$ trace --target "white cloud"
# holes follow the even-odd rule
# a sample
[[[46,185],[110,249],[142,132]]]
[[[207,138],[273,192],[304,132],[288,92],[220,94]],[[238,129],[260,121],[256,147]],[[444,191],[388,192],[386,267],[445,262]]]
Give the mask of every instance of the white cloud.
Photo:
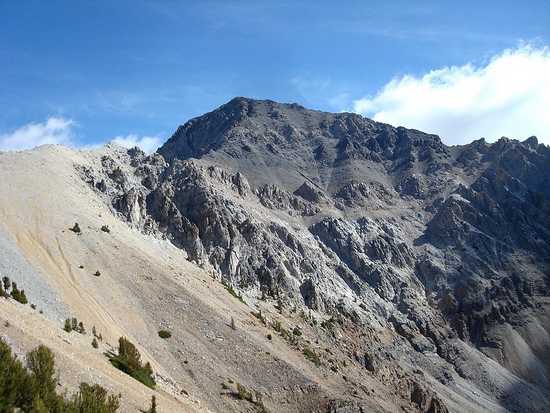
[[[550,49],[523,46],[516,49],[507,50],[495,56],[485,65],[479,67],[469,64],[433,70],[419,77],[407,75],[391,80],[373,97],[367,97],[353,101],[353,111],[369,116],[378,121],[399,125],[439,134],[447,144],[461,144],[482,137],[492,141],[503,136],[521,139],[534,135],[538,136],[540,141],[550,145]]]
[[[46,144],[60,144],[68,146],[76,147],[80,149],[97,149],[105,143],[79,144],[74,133],[74,128],[77,124],[73,120],[60,117],[50,117],[44,122],[35,122],[24,125],[9,133],[0,134],[0,150],[6,151],[23,150]],[[127,148],[140,147],[145,153],[151,153],[157,149],[162,143],[163,139],[157,136],[141,136],[131,134],[124,136],[117,136],[109,141]]]
[[[58,117],[50,117],[43,123],[30,123],[14,130],[13,132],[0,135],[0,150],[20,150],[27,149],[46,144],[57,144],[72,145],[73,136],[73,129],[76,123],[69,119]]]
[[[118,136],[112,139],[111,142],[127,148],[139,147],[145,152],[149,154],[155,151],[162,143],[163,139],[157,136],[142,136],[142,137],[132,134],[125,136]]]

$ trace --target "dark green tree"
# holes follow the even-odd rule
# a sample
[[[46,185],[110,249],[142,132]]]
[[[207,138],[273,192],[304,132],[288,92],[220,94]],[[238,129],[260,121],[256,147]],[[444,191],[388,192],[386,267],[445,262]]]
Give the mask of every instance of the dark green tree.
[[[157,413],[157,408],[156,397],[154,394],[151,399],[151,406],[147,413]]]
[[[11,293],[10,294],[13,299],[18,300],[20,293],[16,282],[13,282],[12,285]]]
[[[46,346],[40,346],[27,354],[27,368],[13,355],[11,348],[0,338],[0,412],[47,413],[115,413],[119,407],[119,397],[109,394],[105,389],[98,385],[89,385],[85,383],[81,383],[79,390],[71,399],[57,394],[55,390],[58,381],[53,353]]]
[[[10,412],[16,407],[29,409],[33,401],[32,392],[32,384],[28,373],[21,362],[13,355],[10,347],[0,338],[0,412]]]
[[[16,300],[22,304],[26,305],[28,303],[28,299],[27,298],[24,290],[21,290],[19,294],[19,298],[20,299]]]
[[[59,397],[56,393],[56,387],[58,379],[56,374],[54,356],[51,350],[43,345],[39,346],[27,354],[27,367],[30,373],[31,381],[34,395],[43,401],[46,406],[52,411],[59,406]]]
[[[6,292],[9,292],[11,286],[11,282],[9,278],[10,277],[4,276],[2,279],[3,285]]]
[[[66,319],[64,325],[64,329],[65,331],[70,333],[72,330],[72,326],[71,319],[67,318],[69,319]]]
[[[113,413],[117,411],[120,405],[120,401],[119,397],[113,395],[109,395],[107,391],[102,387],[96,384],[94,385],[90,385],[86,383],[81,383],[79,391],[74,397],[70,405],[74,410],[74,412],[83,413]]]
[[[110,354],[109,360],[115,367],[136,379],[150,388],[154,388],[156,383],[153,377],[153,371],[149,362],[147,362],[143,367],[141,360],[141,356],[135,345],[122,336],[119,340],[118,354]]]

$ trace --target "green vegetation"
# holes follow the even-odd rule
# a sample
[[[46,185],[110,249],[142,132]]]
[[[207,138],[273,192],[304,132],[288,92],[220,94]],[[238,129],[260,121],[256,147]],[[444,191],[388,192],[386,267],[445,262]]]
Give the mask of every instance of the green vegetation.
[[[272,328],[284,339],[290,344],[293,345],[297,345],[298,343],[298,336],[290,333],[290,332],[283,327],[281,323],[277,320],[272,324]]]
[[[98,269],[93,275],[97,277],[101,276],[101,273]]]
[[[336,321],[333,316],[330,319],[324,320],[320,323],[321,328],[329,330],[331,330],[336,322]]]
[[[172,335],[170,331],[165,330],[161,330],[157,332],[160,338],[167,339],[171,337]]]
[[[0,297],[7,298],[12,298],[18,302],[25,305],[28,304],[28,301],[24,290],[20,290],[16,282],[12,282],[6,275],[2,279],[2,284],[0,284]],[[36,306],[32,307],[36,309]]]
[[[122,336],[119,340],[118,354],[112,353],[106,353],[112,365],[150,388],[154,388],[156,384],[153,375],[153,371],[149,362],[142,364],[140,354],[136,347],[127,339]]]
[[[232,330],[236,330],[236,326],[235,321],[233,317],[231,317],[230,326]]]
[[[223,284],[225,289],[233,296],[236,298],[240,301],[244,303],[244,301],[241,295],[236,292],[232,286],[227,284]]]
[[[19,290],[17,285],[14,281],[12,284],[11,297],[15,300],[22,304],[27,304],[28,302],[26,295],[24,290]]]
[[[237,382],[236,385],[237,391],[235,395],[239,400],[245,400],[253,404],[257,407],[257,411],[262,413],[267,412],[262,400],[262,394],[258,392],[254,391],[254,393],[250,391],[243,385]]]
[[[94,337],[91,344],[92,344],[92,347],[96,349],[99,347],[97,339]]]
[[[71,397],[56,394],[56,388],[58,380],[53,353],[46,346],[40,346],[28,353],[26,367],[12,354],[11,348],[0,338],[0,412],[46,413],[50,412],[61,413],[115,413],[119,407],[119,397],[109,394],[105,389],[98,385],[90,385],[82,382],[78,392]]]
[[[81,232],[81,230],[78,223],[75,223],[73,227],[70,228],[71,231],[77,234],[80,234]]]
[[[250,402],[253,402],[253,396],[251,392],[247,390],[245,386],[244,386],[239,383],[236,384],[237,390],[237,397],[241,400],[246,400]]]
[[[81,334],[86,334],[86,331],[84,325],[81,321],[79,322],[77,318],[73,317],[74,318],[68,318],[65,320],[63,329],[67,332],[69,333],[73,331],[75,331]]]
[[[283,310],[283,304],[281,299],[279,297],[277,300],[277,304],[273,307],[281,314]]]
[[[319,356],[313,350],[308,347],[306,347],[303,349],[303,353],[304,357],[313,363],[317,366],[320,366],[321,362]]]
[[[278,321],[273,322],[272,327],[276,332],[281,333],[282,330],[284,330],[281,323],[277,320]]]
[[[261,324],[267,325],[267,323],[266,319],[263,315],[260,309],[258,312],[256,312],[252,311],[251,314],[255,317],[263,323]]]
[[[64,328],[63,328],[66,332],[70,333],[72,330],[72,326],[71,321],[70,319],[66,319],[64,324]]]
[[[107,225],[103,225],[101,228],[101,232],[102,231],[106,233],[110,233],[110,229]]]
[[[148,413],[157,413],[157,409],[156,396],[153,395],[151,399],[151,407],[145,412]]]
[[[94,327],[93,325],[92,330],[93,337],[100,341],[102,341],[102,335],[100,332],[99,335],[95,326]]]
[[[10,289],[11,287],[11,282],[9,278],[10,277],[4,276],[2,279],[3,284],[4,288],[4,289],[7,293]]]

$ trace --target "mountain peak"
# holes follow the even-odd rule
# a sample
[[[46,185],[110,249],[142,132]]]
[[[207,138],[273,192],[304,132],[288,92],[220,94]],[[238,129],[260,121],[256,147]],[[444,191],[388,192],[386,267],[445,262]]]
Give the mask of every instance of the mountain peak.
[[[332,113],[307,109],[296,103],[280,103],[273,101],[237,97],[213,111],[190,121],[179,127],[174,135],[158,150],[167,160],[204,159],[235,171],[249,171],[259,184],[270,183],[274,177],[279,177],[276,183],[293,190],[302,184],[305,176],[321,185],[326,185],[335,168],[344,171],[333,184],[339,185],[358,178],[351,165],[358,162],[367,164],[376,169],[388,167],[395,163],[398,169],[415,159],[425,158],[429,161],[447,156],[445,147],[438,136],[400,127],[395,128],[352,113]],[[423,153],[419,157],[413,153]]]

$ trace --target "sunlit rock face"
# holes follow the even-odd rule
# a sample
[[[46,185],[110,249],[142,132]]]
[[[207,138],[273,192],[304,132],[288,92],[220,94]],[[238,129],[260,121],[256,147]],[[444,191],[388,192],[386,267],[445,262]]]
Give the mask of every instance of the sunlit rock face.
[[[285,306],[349,320],[360,329],[388,329],[401,339],[376,343],[377,352],[364,348],[360,361],[374,374],[402,357],[399,367],[410,374],[413,364],[426,365],[435,379],[461,387],[468,381],[494,395],[510,411],[543,411],[549,405],[539,392],[549,384],[550,321],[547,303],[550,292],[550,149],[531,138],[523,142],[504,138],[491,145],[481,140],[462,146],[447,147],[436,135],[375,122],[354,114],[311,111],[298,105],[236,98],[212,112],[187,122],[152,156],[133,150],[118,160],[105,158],[101,168],[82,170],[82,175],[125,220],[142,231],[170,239],[176,246],[186,251],[190,260],[212,271],[213,275],[240,290],[247,297],[281,301]],[[428,379],[417,377],[399,383],[421,412],[446,412],[445,397],[431,392]],[[487,379],[478,366],[494,366],[506,380]],[[360,411],[352,406],[335,407],[336,411]],[[509,388],[509,379],[518,387]],[[511,330],[517,339],[508,338]],[[519,388],[523,396],[514,396]]]

